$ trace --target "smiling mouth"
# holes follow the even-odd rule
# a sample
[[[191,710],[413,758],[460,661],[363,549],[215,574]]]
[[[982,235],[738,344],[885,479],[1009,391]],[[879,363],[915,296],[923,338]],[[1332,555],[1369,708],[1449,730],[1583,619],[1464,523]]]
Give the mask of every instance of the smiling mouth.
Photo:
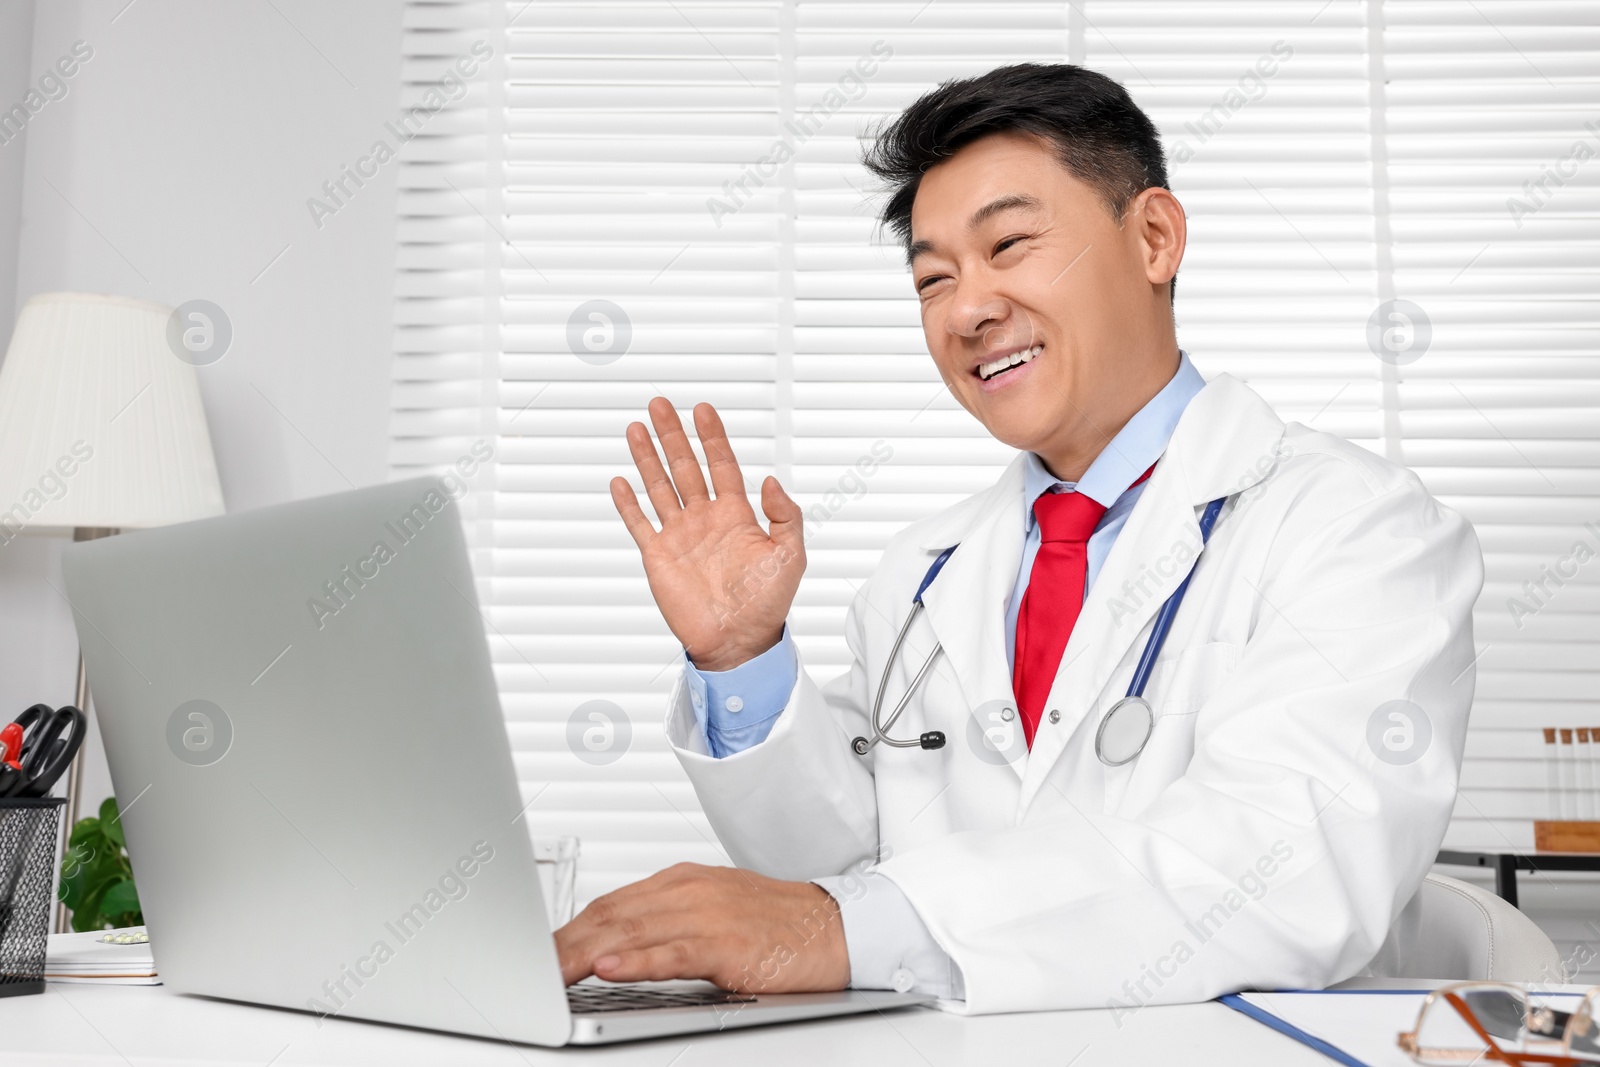
[[[975,370],[981,380],[988,381],[1014,368],[1030,362],[1041,353],[1044,346],[1040,343],[1032,347],[1001,358],[989,363],[979,365]]]

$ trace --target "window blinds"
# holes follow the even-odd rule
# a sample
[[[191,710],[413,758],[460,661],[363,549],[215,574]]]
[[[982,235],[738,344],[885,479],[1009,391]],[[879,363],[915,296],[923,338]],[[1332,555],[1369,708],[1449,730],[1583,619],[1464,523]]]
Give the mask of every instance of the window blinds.
[[[392,464],[395,477],[439,469],[485,443],[495,450],[464,504],[479,592],[533,834],[581,836],[579,902],[678,860],[724,861],[659,728],[680,650],[654,609],[634,547],[609,503],[607,480],[632,471],[622,433],[653,395],[718,406],[752,487],[775,473],[807,511],[809,566],[790,623],[819,682],[845,668],[844,610],[892,532],[989,484],[1010,457],[944,390],[926,353],[902,255],[876,228],[859,155],[864,131],[938,81],[1024,60],[1084,62],[1121,80],[1160,126],[1191,233],[1176,306],[1180,341],[1206,375],[1231,371],[1259,389],[1285,417],[1338,433],[1416,469],[1433,491],[1477,523],[1489,570],[1478,612],[1479,700],[1450,844],[1528,844],[1545,795],[1537,726],[1600,724],[1600,561],[1545,592],[1536,613],[1514,618],[1506,604],[1586,536],[1599,552],[1600,450],[1600,356],[1596,356],[1596,221],[1600,107],[1600,3],[1419,0],[973,2],[968,0],[437,2],[407,4],[402,105],[429,115],[400,153]],[[452,65],[480,41],[494,54],[468,78]]]
[[[1474,617],[1480,655],[1473,725],[1450,841],[1490,846],[1532,845],[1530,819],[1550,817],[1538,727],[1600,727],[1600,558],[1578,567],[1562,563],[1579,541],[1600,557],[1600,243],[1600,164],[1583,161],[1600,150],[1600,72],[1593,58],[1600,41],[1600,4],[1431,3],[1410,0],[1383,5],[1389,256],[1392,289],[1426,310],[1433,331],[1430,349],[1395,375],[1386,413],[1398,428],[1401,456],[1440,497],[1474,520],[1486,556],[1486,584]]]

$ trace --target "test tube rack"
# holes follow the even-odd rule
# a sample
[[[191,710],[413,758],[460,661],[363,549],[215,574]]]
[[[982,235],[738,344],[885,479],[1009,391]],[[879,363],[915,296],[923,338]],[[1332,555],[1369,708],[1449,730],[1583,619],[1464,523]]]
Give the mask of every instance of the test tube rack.
[[[1535,849],[1540,852],[1600,853],[1600,728],[1548,728],[1542,728],[1548,817],[1534,822]]]

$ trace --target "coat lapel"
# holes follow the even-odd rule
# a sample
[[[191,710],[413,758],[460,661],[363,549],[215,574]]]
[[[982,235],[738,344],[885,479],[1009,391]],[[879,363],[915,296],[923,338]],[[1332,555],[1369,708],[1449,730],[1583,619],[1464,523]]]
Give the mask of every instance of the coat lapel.
[[[1154,616],[1189,571],[1202,546],[1198,518],[1207,502],[1239,493],[1260,481],[1276,462],[1285,425],[1258,395],[1229,375],[1217,375],[1188,405],[1160,462],[1092,584],[1071,635],[1025,770],[1019,812],[1026,810],[1074,735],[1084,730],[1089,744],[1098,723],[1084,721],[1092,710],[1105,708],[1122,693],[1105,693],[1114,673],[1124,686],[1135,658],[1149,636]],[[1047,722],[1050,708],[1061,712],[1059,725]],[[1218,524],[1227,523],[1232,506],[1225,507]]]
[[[1201,541],[1195,508],[1188,503],[1178,477],[1169,465],[1159,463],[1090,588],[1071,634],[1046,705],[1024,779],[1021,802],[1025,809],[1129,650],[1143,640],[1148,624],[1188,570],[1187,561],[1192,561]],[[1061,712],[1058,725],[1048,721],[1051,709]]]
[[[929,621],[944,650],[946,669],[936,669],[933,683],[957,685],[972,715],[991,702],[1014,701],[1005,640],[1005,613],[1021,557],[1024,537],[1022,511],[1024,457],[1020,455],[1009,465],[999,481],[973,501],[974,507],[962,511],[959,521],[935,524],[919,541],[930,562],[938,552],[956,543],[960,545],[923,597]],[[969,736],[947,738],[947,744],[966,746]],[[1026,756],[1010,764],[1020,777]]]
[[[1200,546],[1198,515],[1209,500],[1238,493],[1262,479],[1276,461],[1285,425],[1256,393],[1227,374],[1214,377],[1187,407],[1161,460],[1088,593],[1063,656],[1032,751],[1010,764],[1022,780],[1020,817],[1136,642],[1141,648],[1155,613],[1184,577]],[[917,541],[929,564],[942,549],[960,544],[923,598],[929,622],[946,655],[928,684],[957,686],[972,715],[991,702],[1015,702],[1005,643],[1005,614],[1023,549],[1023,457],[1019,455],[992,487],[947,514],[932,519]],[[1047,722],[1051,708],[1061,711],[1060,724]],[[965,745],[968,739],[951,737],[947,743]],[[1229,508],[1225,508],[1218,525],[1228,521]]]

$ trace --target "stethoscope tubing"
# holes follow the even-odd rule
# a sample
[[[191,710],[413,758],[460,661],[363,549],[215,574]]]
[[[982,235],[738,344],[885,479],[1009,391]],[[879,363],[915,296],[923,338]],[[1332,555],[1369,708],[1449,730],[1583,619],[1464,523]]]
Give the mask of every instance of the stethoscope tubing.
[[[1158,613],[1149,639],[1142,653],[1127,691],[1126,697],[1142,697],[1150,675],[1198,565],[1198,558],[1181,582],[1167,599]],[[1199,525],[1202,537],[1202,548],[1207,544],[1218,515],[1228,499],[1224,497],[1211,501],[1200,518]]]
[[[926,658],[886,722],[879,726],[878,720],[889,675],[888,671],[884,672],[874,701],[872,726],[875,736],[867,742],[864,748],[858,743],[854,746],[858,754],[863,755],[874,745],[880,742],[893,748],[912,748],[923,747],[921,739],[894,739],[887,735],[908,705],[912,697],[942,651],[942,644],[936,643],[935,647]],[[919,595],[903,623],[889,656],[889,662],[893,663],[912,624],[924,606]]]
[[[872,709],[872,739],[856,738],[852,743],[853,750],[859,755],[864,755],[875,745],[881,742],[895,748],[923,747],[923,739],[897,740],[888,736],[888,732],[908,705],[912,696],[942,650],[942,644],[937,643],[916,674],[886,723],[880,727],[879,721],[890,672],[886,669],[882,674]],[[887,663],[894,664],[909,630],[920,611],[924,609],[923,595],[959,545],[952,545],[941,552],[930,566],[914,595],[912,609],[907,614],[889,654]]]
[[[936,733],[913,739],[895,739],[888,735],[942,651],[942,644],[937,643],[916,673],[886,722],[880,725],[881,709],[891,671],[883,670],[873,704],[871,718],[872,738],[858,737],[853,740],[852,749],[859,755],[864,755],[880,742],[892,748],[937,748],[943,745],[943,735]],[[1119,705],[1128,700],[1143,700],[1144,690],[1198,565],[1198,558],[1159,610],[1125,696]],[[889,653],[888,664],[896,662],[908,632],[920,611],[924,610],[923,595],[959,545],[952,545],[937,556],[914,594],[912,609],[907,613]],[[1209,502],[1199,521],[1203,552],[1220,513],[1229,498],[1222,497]],[[1104,732],[1109,714],[1101,722],[1100,733]],[[938,738],[936,745],[927,743],[930,735]],[[1143,748],[1142,742],[1133,755]]]

